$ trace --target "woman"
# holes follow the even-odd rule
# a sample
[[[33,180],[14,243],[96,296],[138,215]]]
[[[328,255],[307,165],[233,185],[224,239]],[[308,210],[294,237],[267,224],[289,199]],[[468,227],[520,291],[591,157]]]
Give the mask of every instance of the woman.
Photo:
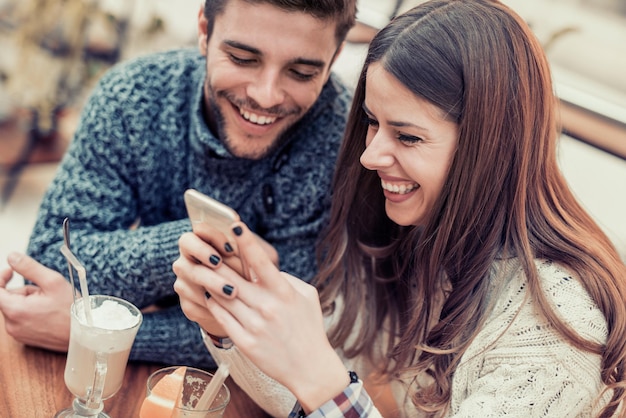
[[[234,379],[271,414],[286,416],[294,399],[299,401],[293,412],[318,416],[379,416],[360,380],[346,370],[356,370],[360,378],[387,382],[394,398],[398,416],[615,416],[623,410],[626,356],[626,268],[608,238],[575,200],[556,163],[556,109],[546,57],[528,27],[514,12],[495,0],[432,0],[396,18],[374,37],[359,81],[335,176],[331,220],[320,250],[321,261],[315,289],[286,274],[279,273],[244,224],[234,224],[237,244],[255,277],[248,283],[223,263],[207,261],[218,252],[192,233],[180,239],[181,257],[173,265],[178,278],[175,287],[186,315],[203,327],[207,346],[218,362],[229,361]],[[236,347],[222,348],[226,334]]]

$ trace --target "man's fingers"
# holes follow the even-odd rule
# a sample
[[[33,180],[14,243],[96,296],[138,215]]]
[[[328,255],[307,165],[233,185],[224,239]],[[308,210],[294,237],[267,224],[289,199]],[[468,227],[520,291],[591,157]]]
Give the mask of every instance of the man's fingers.
[[[22,275],[26,279],[32,282],[42,288],[45,288],[51,285],[60,279],[65,280],[61,274],[41,264],[32,258],[24,254],[14,252],[9,254],[7,260],[11,268],[17,273]]]
[[[12,279],[13,275],[13,269],[11,268],[5,268],[1,270],[0,271],[0,288],[5,288],[10,280]]]

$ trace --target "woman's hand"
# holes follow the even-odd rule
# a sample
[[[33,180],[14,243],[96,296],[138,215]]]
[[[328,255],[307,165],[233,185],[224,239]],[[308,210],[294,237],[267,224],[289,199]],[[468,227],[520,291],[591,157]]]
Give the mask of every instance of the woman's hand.
[[[203,260],[202,265],[186,263],[187,272],[178,279],[193,284],[195,296],[187,296],[187,292],[181,292],[181,306],[185,298],[185,313],[193,320],[200,323],[206,319],[204,309],[208,309],[213,322],[219,324],[239,349],[265,373],[283,384],[296,395],[305,409],[313,410],[343,391],[349,382],[347,370],[331,346],[326,336],[318,294],[315,288],[292,276],[280,272],[259,242],[243,223],[236,223],[234,227],[239,254],[245,261],[251,273],[251,281],[246,280],[227,266],[222,265],[208,273],[203,265],[209,254],[195,254]],[[212,296],[207,299],[202,296],[205,288]]]
[[[228,336],[221,326],[213,319],[212,315],[205,305],[205,299],[210,296],[203,284],[212,277],[216,277],[220,274],[227,278],[237,274],[244,275],[245,266],[239,257],[237,244],[231,241],[218,230],[205,223],[195,225],[193,233],[184,233],[179,240],[180,257],[173,264],[173,270],[177,277],[173,288],[179,295],[182,310],[189,319],[196,322],[206,331],[215,336],[223,337]],[[258,236],[254,235],[259,244],[273,264],[278,265],[279,261],[278,254],[274,247]]]
[[[177,277],[173,288],[179,296],[181,308],[188,319],[198,323],[203,329],[211,334],[223,337],[227,335],[223,328],[215,321],[212,314],[206,306],[206,299],[211,296],[203,284],[217,279],[220,273],[214,270],[223,266],[222,274],[228,273],[228,267],[223,265],[221,253],[195,233],[190,232],[182,235],[179,240],[180,257],[173,263],[173,270]]]

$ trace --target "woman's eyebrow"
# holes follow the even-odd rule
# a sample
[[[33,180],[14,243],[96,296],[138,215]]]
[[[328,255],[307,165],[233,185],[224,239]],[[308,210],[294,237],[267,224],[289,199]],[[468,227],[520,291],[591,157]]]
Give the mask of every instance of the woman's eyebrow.
[[[414,124],[414,123],[398,121],[386,121],[387,124],[391,126],[398,127],[413,127],[421,130],[427,133],[430,131],[426,128],[422,126]],[[363,101],[362,108],[366,114],[371,115],[372,115],[372,113],[367,107],[365,103]]]

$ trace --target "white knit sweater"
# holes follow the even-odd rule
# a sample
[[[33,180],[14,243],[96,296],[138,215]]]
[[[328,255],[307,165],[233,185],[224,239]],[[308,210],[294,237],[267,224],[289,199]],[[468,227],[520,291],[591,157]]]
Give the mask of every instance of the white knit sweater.
[[[562,339],[541,315],[528,295],[526,277],[515,262],[499,262],[494,269],[494,276],[505,277],[493,286],[492,295],[498,295],[486,323],[464,355],[454,375],[449,417],[588,417],[595,416],[609,398],[608,394],[598,403],[594,402],[604,388],[600,376],[601,357],[577,349]],[[536,264],[545,294],[565,321],[583,337],[599,343],[605,343],[607,336],[606,320],[577,279],[560,266],[545,260],[537,260]],[[214,347],[209,338],[204,338],[207,347],[218,362],[229,361],[232,379],[270,414],[277,417],[287,417],[295,402],[294,396],[283,387],[262,373],[235,348],[223,351]],[[402,418],[424,416],[410,403],[408,382],[396,381],[391,386]],[[363,377],[368,373],[352,360],[348,366],[355,369]]]

